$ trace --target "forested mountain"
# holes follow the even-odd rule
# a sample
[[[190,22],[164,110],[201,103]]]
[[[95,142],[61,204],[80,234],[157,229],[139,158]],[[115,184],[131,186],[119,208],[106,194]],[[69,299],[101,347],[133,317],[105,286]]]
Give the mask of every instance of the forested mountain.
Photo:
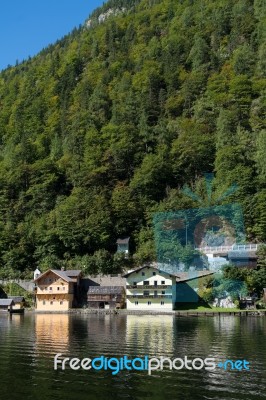
[[[180,191],[185,184],[202,193],[204,172],[215,173],[214,189],[221,194],[235,182],[239,188],[229,199],[239,202],[243,208],[248,239],[254,241],[266,241],[266,2],[261,0],[112,0],[93,13],[88,22],[65,37],[42,51],[35,57],[0,73],[0,269],[2,276],[17,276],[19,271],[25,275],[37,266],[41,268],[66,266],[81,267],[87,272],[114,271],[122,265],[118,256],[114,256],[117,237],[130,236],[134,263],[156,258],[153,241],[152,216],[154,212],[196,207],[197,203]]]

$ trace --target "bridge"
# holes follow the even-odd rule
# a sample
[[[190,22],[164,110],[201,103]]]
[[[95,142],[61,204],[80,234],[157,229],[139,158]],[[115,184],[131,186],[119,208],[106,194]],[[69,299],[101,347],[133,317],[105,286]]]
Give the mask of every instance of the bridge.
[[[208,246],[195,248],[195,250],[197,250],[204,254],[223,255],[227,254],[230,252],[254,253],[255,254],[261,244],[253,244],[249,243],[251,244],[236,245],[236,244],[229,246]]]

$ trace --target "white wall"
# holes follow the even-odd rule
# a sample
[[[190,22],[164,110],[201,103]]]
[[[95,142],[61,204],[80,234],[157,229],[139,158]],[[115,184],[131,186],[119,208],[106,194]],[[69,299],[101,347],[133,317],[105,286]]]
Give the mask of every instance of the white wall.
[[[151,267],[147,267],[142,269],[131,274],[127,279],[127,289],[126,291],[127,297],[135,295],[136,297],[132,298],[127,298],[127,309],[153,310],[166,309],[172,309],[175,302],[176,294],[176,278],[172,277],[168,274],[162,271],[159,272],[158,269]],[[148,281],[150,286],[154,286],[157,281],[157,287],[150,288],[144,287],[144,281]],[[158,295],[156,298],[150,297],[138,297],[144,294],[144,292],[148,292],[150,296]],[[128,285],[136,285],[136,288],[129,288]],[[160,295],[172,296],[171,298],[167,297],[160,297]],[[169,286],[169,288],[165,287],[160,287],[161,285],[165,286]]]

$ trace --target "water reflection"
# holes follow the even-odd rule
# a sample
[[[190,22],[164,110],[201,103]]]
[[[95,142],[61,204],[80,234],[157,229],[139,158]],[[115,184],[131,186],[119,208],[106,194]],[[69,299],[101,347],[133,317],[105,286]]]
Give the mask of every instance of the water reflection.
[[[8,320],[9,324],[15,326],[20,327],[24,322],[24,314],[10,314]]]
[[[185,318],[177,318],[171,315],[158,316],[116,315],[79,315],[57,314],[33,314],[24,316],[0,317],[0,351],[1,397],[9,397],[15,375],[16,385],[12,392],[12,400],[52,400],[94,400],[119,399],[146,400],[160,400],[165,398],[203,400],[201,399],[224,400],[261,400],[264,394],[263,379],[265,356],[265,336],[266,322],[264,318],[213,317]],[[218,360],[233,359],[247,359],[251,364],[251,371],[226,371],[219,369],[212,371],[189,371],[185,369],[178,371],[156,371],[150,378],[145,371],[124,371],[113,377],[109,371],[53,371],[53,358],[56,353],[78,358],[98,356],[102,354],[108,357],[123,355],[134,356],[143,355],[177,357],[214,357]]]
[[[67,314],[36,314],[35,319],[36,350],[40,353],[48,353],[52,354],[59,353],[66,353],[69,351],[70,343],[70,316]]]
[[[139,354],[143,354],[147,352],[152,355],[160,353],[164,354],[173,353],[174,337],[173,333],[174,325],[174,316],[170,315],[151,316],[151,315],[140,316],[136,315],[127,315],[126,324],[126,339],[128,343],[137,343],[138,345]]]

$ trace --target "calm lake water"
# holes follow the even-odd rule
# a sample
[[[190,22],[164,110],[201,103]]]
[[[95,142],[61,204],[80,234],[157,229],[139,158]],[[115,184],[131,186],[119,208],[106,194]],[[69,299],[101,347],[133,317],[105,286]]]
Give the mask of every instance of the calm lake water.
[[[266,319],[262,317],[199,317],[151,316],[119,315],[62,315],[31,314],[7,316],[0,313],[0,395],[0,399],[19,400],[72,400],[159,399],[220,399],[240,399],[253,400],[266,399],[265,390],[266,335]],[[167,370],[154,372],[150,377],[146,371],[123,371],[113,377],[111,371],[53,370],[53,356],[60,352],[65,356],[83,358],[87,357],[92,358],[100,355],[118,357],[126,355],[132,358],[146,356],[163,356],[172,358],[188,356],[192,358],[201,357],[214,357],[218,361],[228,359],[247,359],[250,363],[250,371],[225,371],[219,368],[213,371],[199,370]]]

